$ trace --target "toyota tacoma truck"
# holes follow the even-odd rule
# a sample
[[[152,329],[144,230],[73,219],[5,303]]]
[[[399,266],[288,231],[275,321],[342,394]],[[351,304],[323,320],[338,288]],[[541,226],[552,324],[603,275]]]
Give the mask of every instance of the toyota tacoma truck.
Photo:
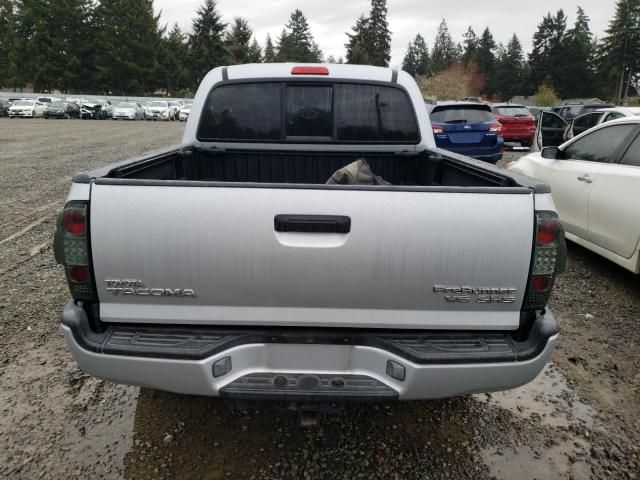
[[[353,65],[265,64],[222,67],[211,70],[198,89],[181,144],[76,174],[58,224],[54,246],[57,261],[63,265],[72,299],[64,306],[60,328],[80,369],[100,379],[187,394],[217,396],[238,401],[269,400],[292,405],[436,398],[514,388],[530,381],[545,367],[558,338],[558,325],[547,305],[556,275],[562,271],[566,255],[563,231],[546,183],[437,148],[424,100],[414,80],[407,73],[386,68]],[[375,176],[363,183],[355,176],[334,174],[355,163],[365,164]],[[327,182],[334,177],[352,180]]]

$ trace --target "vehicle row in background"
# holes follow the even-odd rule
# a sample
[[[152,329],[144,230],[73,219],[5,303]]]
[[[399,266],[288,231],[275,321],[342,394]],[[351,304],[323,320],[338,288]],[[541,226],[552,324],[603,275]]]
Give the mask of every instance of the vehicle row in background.
[[[5,116],[12,118],[22,117],[27,118],[42,117],[46,118],[119,119],[126,119],[135,120],[142,119],[155,120],[159,119],[169,121],[179,120],[186,121],[192,101],[187,102],[170,100],[147,101],[133,100],[119,101],[115,108],[111,100],[104,99],[90,100],[83,98],[70,98],[62,99],[57,97],[43,96],[27,98],[22,97],[0,98],[0,117]],[[185,114],[181,113],[186,105]]]
[[[518,143],[523,147],[528,148],[532,145],[536,128],[536,119],[524,105],[505,103],[490,104],[472,99],[472,100],[452,102],[441,102],[435,105],[427,105],[429,111],[437,146],[441,148],[478,159],[494,163],[502,158],[505,142],[513,142]]]

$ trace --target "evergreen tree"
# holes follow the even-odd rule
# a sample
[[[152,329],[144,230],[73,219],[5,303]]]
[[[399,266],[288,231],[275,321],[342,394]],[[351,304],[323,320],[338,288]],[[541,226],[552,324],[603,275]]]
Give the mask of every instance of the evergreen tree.
[[[298,62],[321,62],[323,55],[318,45],[314,42],[307,19],[301,10],[297,9],[291,14],[289,21],[286,26],[286,40],[285,44],[286,50],[286,60]]]
[[[0,0],[0,86],[11,87],[15,90],[23,85],[25,80],[21,75],[21,70],[18,65],[18,53],[17,55],[18,35],[17,28],[18,24],[18,20],[14,3],[12,0]]]
[[[118,0],[101,0],[95,11],[96,42],[95,47],[95,64],[98,75],[100,90],[120,94],[141,94],[153,90],[159,83],[154,74],[158,67],[158,49],[163,31],[159,27],[159,16],[154,13],[153,0],[129,0],[125,2]]]
[[[446,21],[443,19],[439,27],[434,43],[433,50],[431,56],[431,63],[433,71],[437,73],[446,69],[458,60],[459,54],[458,46],[454,43],[449,32]]]
[[[521,43],[515,33],[505,48],[501,44],[498,48],[494,79],[494,90],[504,101],[508,101],[514,96],[522,93],[525,88],[525,68],[524,55]]]
[[[636,88],[640,79],[640,0],[617,0],[614,17],[610,22],[605,36],[599,49],[599,71],[602,82],[603,92],[619,101],[627,96],[629,92]]]
[[[413,40],[408,45],[402,64],[402,69],[411,75],[411,76],[416,77],[417,74],[418,64],[416,51]]]
[[[220,13],[217,10],[217,6],[214,0],[204,0],[204,2],[198,10],[192,24],[192,32],[189,37],[190,63],[192,71],[191,78],[193,86],[197,86],[208,72],[215,67],[226,64],[228,60],[227,53],[225,48],[223,36],[226,25],[222,22]]]
[[[415,77],[421,75],[425,75],[429,73],[430,69],[430,63],[429,52],[425,39],[418,33],[412,43],[410,42],[401,68]]]
[[[562,42],[562,49],[563,61],[558,70],[559,75],[555,80],[556,87],[561,98],[578,97],[588,97],[594,95],[594,74],[592,69],[593,49],[593,36],[589,27],[589,18],[581,7],[578,7],[576,20],[573,28],[567,31]]]
[[[565,60],[562,50],[563,38],[565,34],[566,26],[566,18],[563,10],[558,10],[554,17],[549,13],[543,18],[542,22],[538,25],[538,29],[533,38],[533,49],[529,56],[529,63],[531,74],[531,83],[529,87],[530,92],[535,91],[548,75],[555,84],[561,75],[560,69],[562,64]]]
[[[377,66],[387,67],[390,59],[391,43],[391,33],[388,25],[386,0],[371,0],[371,6],[364,38],[364,45],[368,52],[369,64]]]
[[[346,59],[349,64],[366,64],[380,66],[388,66],[390,58],[391,42],[391,33],[388,25],[386,0],[371,0],[371,7],[368,18],[362,15],[357,19],[356,24],[352,27],[353,33],[347,33],[348,41],[345,46],[347,51]]]
[[[272,40],[269,34],[267,34],[264,51],[264,56],[263,61],[266,63],[271,63],[276,62],[276,51],[273,44]]]
[[[254,37],[252,42],[249,47],[248,62],[251,63],[258,63],[262,62],[262,50],[256,38]]]
[[[473,61],[475,62],[478,45],[478,40],[477,36],[475,32],[471,26],[469,26],[467,32],[463,36],[463,50],[462,59],[465,65],[467,65]]]
[[[246,19],[238,17],[236,17],[230,28],[226,33],[224,42],[228,53],[228,60],[229,64],[242,64],[249,63],[251,57],[255,57],[255,52],[251,53],[251,41],[253,33]]]
[[[168,35],[162,39],[162,47],[159,54],[159,61],[158,65],[157,78],[161,80],[161,86],[172,95],[178,92],[185,92],[189,87],[189,71],[186,64],[188,56],[187,38],[176,22]]]
[[[369,53],[366,46],[368,26],[369,20],[362,14],[357,20],[355,24],[352,28],[353,33],[347,33],[348,41],[345,45],[346,49],[346,62],[350,64],[369,64]]]
[[[286,29],[283,29],[280,36],[278,37],[276,45],[276,62],[285,62],[296,61],[294,57],[296,54],[294,45],[292,39]]]
[[[486,27],[478,41],[475,56],[475,62],[477,67],[478,73],[484,76],[486,80],[486,85],[482,92],[491,95],[496,93],[498,77],[496,70],[496,51],[497,45],[488,27]]]
[[[21,0],[16,2],[17,12],[17,20],[19,24],[17,49],[20,62],[19,68],[34,82],[34,88],[39,91],[51,91],[57,89],[65,91],[78,86],[82,82],[85,65],[83,61],[88,32],[87,20],[91,6],[89,0],[59,0],[55,2],[44,2],[36,0]]]
[[[495,57],[495,50],[497,45],[488,27],[486,27],[477,43],[476,54],[476,62],[479,72],[488,76],[492,75],[494,71]]]

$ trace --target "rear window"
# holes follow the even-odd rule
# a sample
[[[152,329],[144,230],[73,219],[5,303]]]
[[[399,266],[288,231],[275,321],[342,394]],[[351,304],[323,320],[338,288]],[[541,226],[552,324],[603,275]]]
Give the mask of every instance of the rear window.
[[[449,124],[462,123],[480,123],[494,121],[495,119],[488,106],[481,105],[475,106],[467,106],[450,105],[446,106],[436,106],[431,114],[431,118],[432,122]]]
[[[398,88],[360,84],[321,84],[264,82],[264,83],[224,85],[214,88],[208,96],[198,130],[198,140],[250,141],[374,143],[378,142],[395,143],[418,143],[420,139],[415,115],[409,99],[405,92]]]
[[[529,116],[530,114],[529,110],[525,107],[519,107],[509,106],[507,107],[494,107],[496,113],[500,115],[506,116],[517,117]]]

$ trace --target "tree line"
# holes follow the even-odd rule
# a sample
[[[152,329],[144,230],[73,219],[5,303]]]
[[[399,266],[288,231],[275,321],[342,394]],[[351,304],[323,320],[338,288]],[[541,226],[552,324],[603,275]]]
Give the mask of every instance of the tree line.
[[[596,38],[590,30],[590,19],[581,7],[577,8],[575,22],[570,27],[565,13],[562,9],[543,17],[533,38],[533,48],[527,56],[516,34],[505,44],[497,43],[488,26],[478,35],[470,25],[460,42],[455,42],[450,34],[445,19],[440,24],[431,49],[420,33],[409,43],[403,62],[403,69],[420,79],[438,76],[450,77],[448,70],[466,74],[465,78],[469,85],[468,91],[491,98],[507,100],[516,95],[531,95],[540,92],[566,99],[571,98],[598,97],[620,101],[632,94],[636,94],[640,76],[640,0],[617,0],[614,16],[602,39]]]
[[[371,0],[370,9],[357,18],[350,32],[346,33],[345,58],[326,57],[312,35],[308,20],[300,9],[295,9],[275,40],[269,34],[261,44],[246,19],[237,17],[226,25],[214,0],[204,0],[196,12],[189,32],[185,32],[176,24],[170,27],[161,24],[152,0],[0,0],[0,85],[18,90],[30,83],[36,91],[130,94],[148,94],[161,89],[176,96],[193,93],[206,73],[215,66],[257,62],[318,62],[363,64],[387,66],[390,60],[392,34],[388,25],[386,0]],[[574,25],[568,26],[565,12],[560,10],[543,18],[534,37],[532,50],[526,57],[521,43],[515,33],[506,45],[496,42],[488,26],[478,35],[470,25],[460,42],[454,41],[444,19],[439,27],[431,49],[420,33],[409,43],[402,65],[403,69],[422,81],[429,81],[448,71],[464,72],[471,91],[478,95],[506,99],[518,94],[532,94],[542,86],[563,98],[593,96],[620,98],[635,92],[640,74],[640,0],[617,0],[615,14],[603,39],[596,39],[590,29],[590,17],[579,7]]]

